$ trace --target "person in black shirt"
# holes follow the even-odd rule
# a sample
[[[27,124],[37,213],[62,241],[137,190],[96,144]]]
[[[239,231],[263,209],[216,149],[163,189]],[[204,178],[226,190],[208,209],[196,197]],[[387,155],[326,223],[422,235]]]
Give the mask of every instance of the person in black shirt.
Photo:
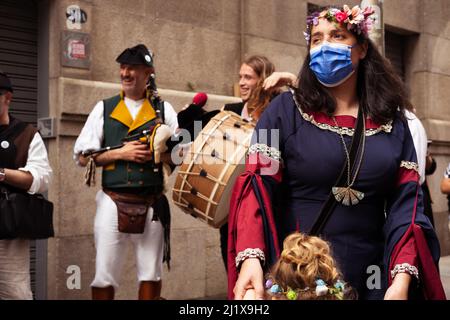
[[[423,194],[424,210],[425,215],[429,218],[434,228],[434,220],[433,216],[432,203],[433,203],[428,185],[426,178],[424,182],[421,186]],[[437,165],[435,160],[431,155],[428,151],[428,153],[426,157],[426,161],[425,172],[426,176],[432,175],[436,171]],[[430,140],[429,143],[427,144],[430,144]]]
[[[227,104],[223,107],[223,110],[235,112],[243,118],[256,124],[259,118],[272,99],[280,93],[280,87],[287,85],[293,85],[297,78],[296,76],[288,72],[275,72],[275,66],[267,57],[259,55],[255,55],[246,59],[242,64],[239,73],[239,85],[242,102]],[[220,228],[221,252],[225,267],[227,270],[227,252],[228,230],[228,222]]]

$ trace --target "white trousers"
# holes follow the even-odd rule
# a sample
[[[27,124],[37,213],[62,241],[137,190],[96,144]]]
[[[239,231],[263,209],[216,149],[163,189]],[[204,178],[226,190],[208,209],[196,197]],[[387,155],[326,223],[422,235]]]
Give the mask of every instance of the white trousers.
[[[32,294],[30,284],[30,267],[29,240],[21,239],[15,239],[11,240],[0,240],[0,300],[32,300]]]
[[[133,246],[136,258],[137,276],[137,281],[157,281],[161,280],[162,271],[163,249],[164,241],[162,225],[160,221],[152,221],[153,214],[153,210],[150,206],[148,213],[144,234],[128,234],[119,232],[118,228],[117,207],[110,197],[100,190],[96,196],[97,209],[94,226],[96,253],[96,270],[95,277],[91,285],[93,287],[103,288],[109,286],[118,287],[121,273],[127,254],[127,247],[130,242]]]

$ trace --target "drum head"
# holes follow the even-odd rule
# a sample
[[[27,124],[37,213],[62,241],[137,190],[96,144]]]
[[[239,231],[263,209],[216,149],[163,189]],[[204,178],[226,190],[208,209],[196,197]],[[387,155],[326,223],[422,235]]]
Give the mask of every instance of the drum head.
[[[203,119],[209,121],[192,144],[188,154],[184,160],[177,175],[173,191],[173,200],[183,211],[196,217],[216,228],[220,227],[227,222],[230,200],[235,180],[245,169],[245,158],[254,128],[253,124],[246,122],[235,113],[228,111],[214,111],[205,115]]]

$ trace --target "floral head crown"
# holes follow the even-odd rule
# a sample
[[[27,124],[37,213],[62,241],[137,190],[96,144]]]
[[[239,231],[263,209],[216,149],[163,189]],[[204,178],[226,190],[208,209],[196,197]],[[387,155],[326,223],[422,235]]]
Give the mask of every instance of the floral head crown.
[[[265,287],[271,295],[278,295],[285,296],[289,300],[297,300],[300,294],[309,291],[315,292],[315,295],[318,297],[327,296],[325,295],[335,296],[337,300],[342,300],[345,298],[346,290],[346,285],[342,280],[337,280],[333,286],[329,286],[321,279],[316,279],[316,288],[311,288],[307,287],[303,289],[295,289],[287,287],[285,291],[280,285],[275,283],[272,279],[268,279],[265,284]]]
[[[334,8],[330,8],[320,12],[318,10],[307,17],[307,29],[304,33],[306,40],[309,46],[312,26],[317,26],[319,23],[319,19],[326,19],[330,22],[341,24],[345,24],[348,30],[353,32],[359,35],[362,34],[368,39],[369,32],[372,30],[374,17],[371,17],[375,12],[373,8],[369,6],[362,10],[359,6],[355,6],[351,9],[346,5],[344,5],[342,10]]]

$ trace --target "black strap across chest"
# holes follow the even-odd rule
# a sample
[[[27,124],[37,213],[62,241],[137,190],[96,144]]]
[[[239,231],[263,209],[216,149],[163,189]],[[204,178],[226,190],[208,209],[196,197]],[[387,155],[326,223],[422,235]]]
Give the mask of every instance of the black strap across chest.
[[[324,203],[309,233],[312,236],[319,236],[322,232],[325,226],[331,215],[336,208],[337,202],[331,190],[327,199]],[[350,159],[350,172],[353,172],[356,164],[356,158],[365,134],[363,131],[365,118],[362,108],[360,107],[358,112],[358,116],[357,121],[355,132],[353,136],[351,145],[349,153]],[[346,175],[348,164],[346,160],[345,163],[337,180],[335,186],[344,186],[346,182]]]

